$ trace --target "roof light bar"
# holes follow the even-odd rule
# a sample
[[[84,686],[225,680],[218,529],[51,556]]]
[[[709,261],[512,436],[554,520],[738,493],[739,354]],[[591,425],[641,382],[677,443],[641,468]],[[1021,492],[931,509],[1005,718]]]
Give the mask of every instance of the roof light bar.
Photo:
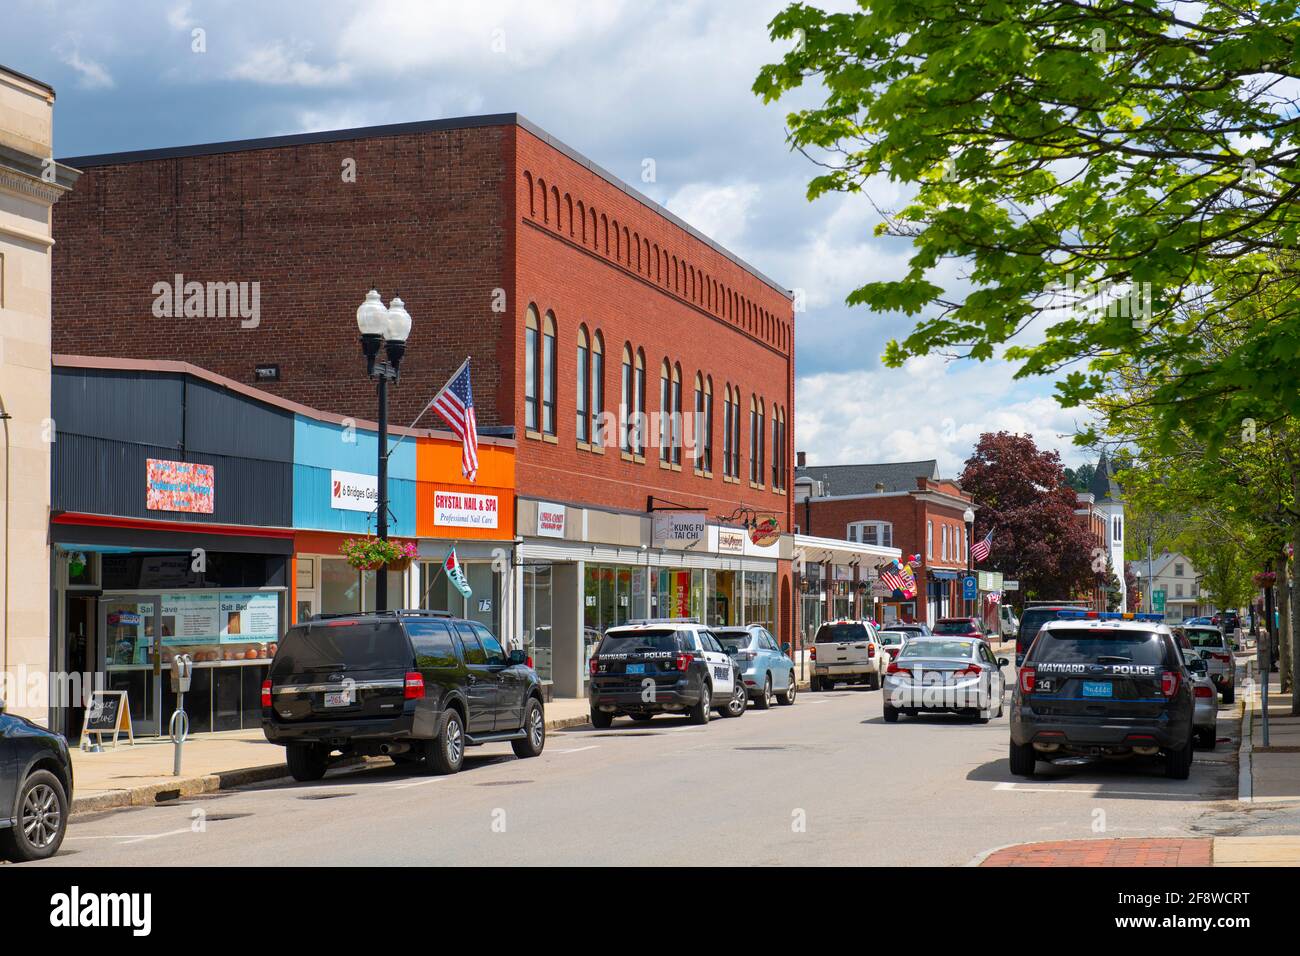
[[[1057,619],[1070,620],[1086,619],[1091,620],[1126,620],[1156,622],[1163,621],[1165,615],[1158,613],[1134,612],[1105,612],[1068,609],[1057,611]]]

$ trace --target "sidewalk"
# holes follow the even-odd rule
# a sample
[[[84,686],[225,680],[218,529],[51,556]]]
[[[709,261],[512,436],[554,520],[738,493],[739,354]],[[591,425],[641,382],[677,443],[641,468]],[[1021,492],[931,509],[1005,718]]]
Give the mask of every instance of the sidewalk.
[[[74,772],[74,815],[127,806],[147,805],[287,776],[283,747],[269,743],[260,729],[199,735],[184,742],[181,777],[173,776],[174,748],[169,738],[138,738],[133,746],[121,740],[115,748],[109,743],[101,753],[88,753],[74,748],[71,752]],[[587,723],[590,718],[586,699],[562,699],[546,704],[547,732]]]

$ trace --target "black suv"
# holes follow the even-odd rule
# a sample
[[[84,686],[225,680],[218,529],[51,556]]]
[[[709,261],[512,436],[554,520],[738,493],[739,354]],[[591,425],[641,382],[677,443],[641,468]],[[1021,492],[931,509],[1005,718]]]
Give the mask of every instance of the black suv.
[[[1071,755],[1123,757],[1163,755],[1167,777],[1187,780],[1192,760],[1194,697],[1193,679],[1168,627],[1150,621],[1114,619],[1094,613],[1095,617],[1050,621],[1041,628],[1019,671],[1010,714],[1010,769],[1014,775],[1033,776],[1036,760]]]
[[[1085,606],[1080,602],[1068,603],[1063,602],[1055,604],[1036,604],[1025,607],[1020,619],[1016,645],[1016,665],[1020,666],[1039,629],[1049,620],[1054,620],[1061,616],[1061,612],[1075,613]]]
[[[16,862],[44,859],[57,853],[65,835],[73,786],[73,772],[66,739],[37,725],[26,718],[4,713],[4,702],[0,700],[0,857]]]
[[[268,740],[286,746],[289,771],[297,781],[318,780],[324,775],[330,754],[389,755],[399,764],[423,764],[429,772],[456,773],[462,766],[465,746],[510,740],[518,757],[538,757],[545,744],[545,719],[539,678],[520,650],[507,653],[484,625],[437,611],[403,610],[351,615],[320,615],[287,629],[262,688],[263,728]]]

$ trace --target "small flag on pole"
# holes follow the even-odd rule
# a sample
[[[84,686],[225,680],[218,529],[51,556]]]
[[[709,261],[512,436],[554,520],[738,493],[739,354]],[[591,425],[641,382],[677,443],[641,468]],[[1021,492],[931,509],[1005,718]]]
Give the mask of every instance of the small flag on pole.
[[[462,444],[462,475],[473,483],[478,470],[476,420],[473,404],[470,369],[470,359],[466,358],[462,365],[442,389],[438,392],[430,403],[458,436]]]
[[[453,546],[449,551],[444,563],[444,570],[448,578],[465,599],[472,598],[472,592],[463,568],[458,559]]]
[[[973,563],[981,562],[987,558],[991,553],[991,543],[993,535],[993,530],[990,530],[984,539],[974,544],[970,550],[970,555]]]

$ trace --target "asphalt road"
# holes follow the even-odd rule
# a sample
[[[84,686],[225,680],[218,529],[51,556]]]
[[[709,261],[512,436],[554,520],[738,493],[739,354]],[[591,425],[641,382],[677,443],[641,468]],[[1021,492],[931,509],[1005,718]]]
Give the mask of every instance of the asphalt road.
[[[1198,752],[1189,781],[1168,781],[1157,764],[1103,764],[1065,769],[1039,764],[1039,777],[1025,782],[1007,771],[1007,718],[981,725],[956,716],[927,716],[886,725],[881,718],[881,692],[842,688],[834,693],[803,693],[794,704],[694,728],[678,717],[659,717],[646,726],[619,719],[609,731],[583,727],[552,734],[542,757],[521,761],[503,744],[469,750],[464,771],[453,777],[422,776],[387,764],[335,770],[317,784],[275,782],[158,806],[108,812],[72,823],[61,853],[43,866],[454,864],[629,864],[652,865],[788,864],[961,865],[987,850],[1018,842],[1116,836],[1205,835],[1236,795],[1236,721],[1227,707],[1221,713],[1218,749]]]

